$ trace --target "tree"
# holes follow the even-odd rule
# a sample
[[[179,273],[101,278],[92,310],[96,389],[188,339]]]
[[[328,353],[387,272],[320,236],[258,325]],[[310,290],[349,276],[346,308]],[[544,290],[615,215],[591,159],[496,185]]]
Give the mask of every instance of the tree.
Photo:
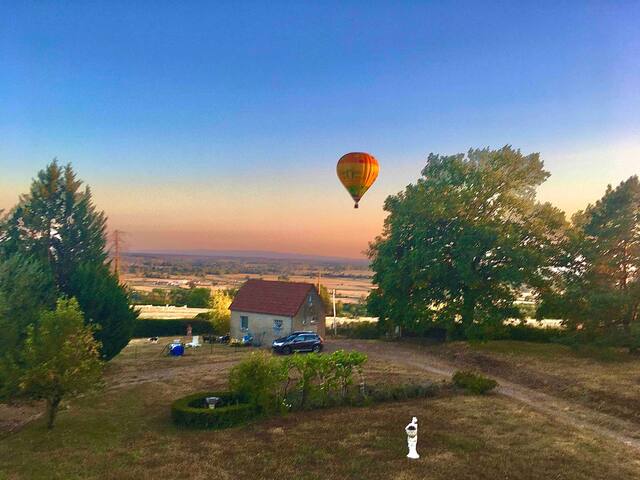
[[[219,334],[225,334],[229,332],[230,328],[230,312],[229,308],[237,290],[225,289],[219,289],[213,291],[210,302],[211,316],[211,320],[214,326],[214,331]]]
[[[47,428],[52,428],[61,401],[66,397],[86,392],[97,387],[101,383],[103,363],[99,360],[99,344],[93,337],[93,327],[84,325],[83,316],[78,304],[74,299],[68,300],[60,299],[55,310],[43,313],[38,325],[29,327],[23,355],[24,368],[20,383],[21,392],[29,398],[46,400],[47,409]]]
[[[319,284],[318,293],[322,301],[324,308],[325,312],[328,314],[333,312],[333,306],[331,294],[325,285]]]
[[[0,332],[0,357],[18,350],[26,335],[27,327],[37,321],[41,310],[53,307],[55,300],[55,288],[50,273],[46,271],[40,263],[31,258],[18,254],[4,260],[0,257]]]
[[[93,204],[91,190],[83,186],[70,165],[61,167],[55,159],[41,171],[33,181],[29,193],[21,197],[17,206],[8,213],[0,226],[0,258],[8,259],[15,255],[20,255],[30,258],[39,263],[43,271],[51,272],[56,290],[56,296],[77,297],[81,308],[85,310],[87,320],[100,325],[99,334],[105,358],[111,358],[129,341],[126,332],[131,332],[132,315],[129,308],[127,291],[107,274],[108,264],[106,245],[106,218],[103,212],[98,212]],[[102,299],[91,298],[93,294],[98,294],[97,286],[109,292],[109,297]],[[91,285],[84,288],[78,280],[79,276]],[[94,273],[98,278],[89,278]]]
[[[55,302],[55,288],[50,274],[42,269],[41,265],[37,262],[21,255],[15,255],[7,260],[0,260],[0,398],[13,396],[17,392],[20,372],[20,361],[19,354],[22,350],[28,327],[37,322],[42,310],[52,308]]]
[[[517,290],[524,284],[541,289],[548,282],[550,259],[557,255],[563,236],[564,214],[550,205],[535,202],[536,188],[549,177],[538,154],[525,155],[509,146],[497,150],[483,149],[450,156],[431,154],[419,180],[401,192],[386,199],[384,208],[389,214],[385,221],[383,232],[369,247],[376,287],[368,299],[369,312],[380,317],[381,325],[386,328],[398,326],[417,332],[424,332],[436,323],[452,330],[461,325],[467,336],[486,335],[493,329],[500,328],[506,318],[519,318],[521,314],[513,304]]]
[[[110,271],[107,265],[87,263],[79,266],[75,271],[71,279],[68,290],[68,294],[76,298],[84,314],[85,321],[89,324],[95,326],[95,338],[101,345],[101,355],[104,360],[109,360],[119,353],[128,343],[131,337],[136,319],[138,314],[130,304],[128,291],[120,284],[116,275]]]
[[[640,305],[640,182],[637,176],[632,176],[614,189],[609,185],[603,197],[594,204],[575,214],[572,220],[573,230],[568,243],[566,258],[560,269],[559,281],[554,289],[544,299],[540,314],[547,314],[563,318],[566,327],[581,334],[587,340],[597,340],[622,338],[624,343],[633,348],[638,347],[633,339],[633,327],[637,324]]]
[[[65,293],[75,269],[83,263],[103,264],[107,261],[105,228],[106,218],[102,212],[97,212],[92,202],[91,190],[87,187],[81,190],[82,184],[69,164],[61,168],[55,159],[45,169],[40,171],[32,183],[29,194],[22,195],[18,204],[8,215],[3,229],[5,233],[0,246],[5,256],[16,253],[23,253],[39,259],[43,265],[48,265],[61,292]]]

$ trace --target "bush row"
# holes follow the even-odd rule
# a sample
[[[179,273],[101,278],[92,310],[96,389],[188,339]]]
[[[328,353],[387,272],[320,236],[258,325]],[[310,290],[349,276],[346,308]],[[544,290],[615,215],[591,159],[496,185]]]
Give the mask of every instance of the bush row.
[[[337,325],[337,334],[344,337],[358,339],[376,339],[380,337],[380,333],[376,322],[363,321],[361,322],[356,322],[341,324]]]
[[[215,332],[211,322],[205,320],[189,319],[137,319],[134,324],[133,338],[145,338],[157,336],[181,336],[186,335],[188,325],[192,325],[192,333],[195,335],[209,334]]]
[[[226,428],[243,423],[257,416],[258,412],[255,404],[248,402],[245,397],[228,392],[200,392],[179,399],[173,402],[171,409],[171,415],[174,422],[178,425],[190,428],[213,429]],[[214,409],[208,409],[204,398],[213,396],[221,398],[223,405]]]

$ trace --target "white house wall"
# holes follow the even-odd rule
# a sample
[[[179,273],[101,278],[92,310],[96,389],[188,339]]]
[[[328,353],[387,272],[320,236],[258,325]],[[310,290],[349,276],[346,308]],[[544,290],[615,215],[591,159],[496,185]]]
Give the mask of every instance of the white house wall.
[[[230,333],[232,338],[242,338],[247,332],[241,330],[241,316],[248,316],[248,330],[251,335],[264,346],[270,346],[273,340],[282,336],[288,335],[293,329],[293,323],[291,317],[267,314],[247,312],[243,312],[235,310],[231,312],[231,318]],[[274,330],[274,320],[282,320],[282,327],[280,330]]]

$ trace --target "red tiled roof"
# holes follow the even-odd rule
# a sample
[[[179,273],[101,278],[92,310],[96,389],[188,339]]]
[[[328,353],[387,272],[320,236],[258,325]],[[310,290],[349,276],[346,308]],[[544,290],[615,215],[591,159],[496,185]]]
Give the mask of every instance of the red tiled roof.
[[[246,281],[237,293],[230,307],[230,310],[288,316],[292,317],[296,315],[305,301],[310,290],[315,289],[314,285],[309,283],[304,283],[251,279]]]

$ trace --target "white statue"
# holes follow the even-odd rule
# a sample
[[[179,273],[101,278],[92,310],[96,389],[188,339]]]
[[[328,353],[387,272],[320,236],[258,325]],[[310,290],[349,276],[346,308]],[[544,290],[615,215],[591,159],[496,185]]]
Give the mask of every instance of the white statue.
[[[405,430],[407,434],[407,439],[409,451],[407,457],[411,459],[416,459],[421,458],[417,452],[417,434],[418,428],[417,421],[418,423],[417,417],[413,417],[411,423],[406,426]]]

